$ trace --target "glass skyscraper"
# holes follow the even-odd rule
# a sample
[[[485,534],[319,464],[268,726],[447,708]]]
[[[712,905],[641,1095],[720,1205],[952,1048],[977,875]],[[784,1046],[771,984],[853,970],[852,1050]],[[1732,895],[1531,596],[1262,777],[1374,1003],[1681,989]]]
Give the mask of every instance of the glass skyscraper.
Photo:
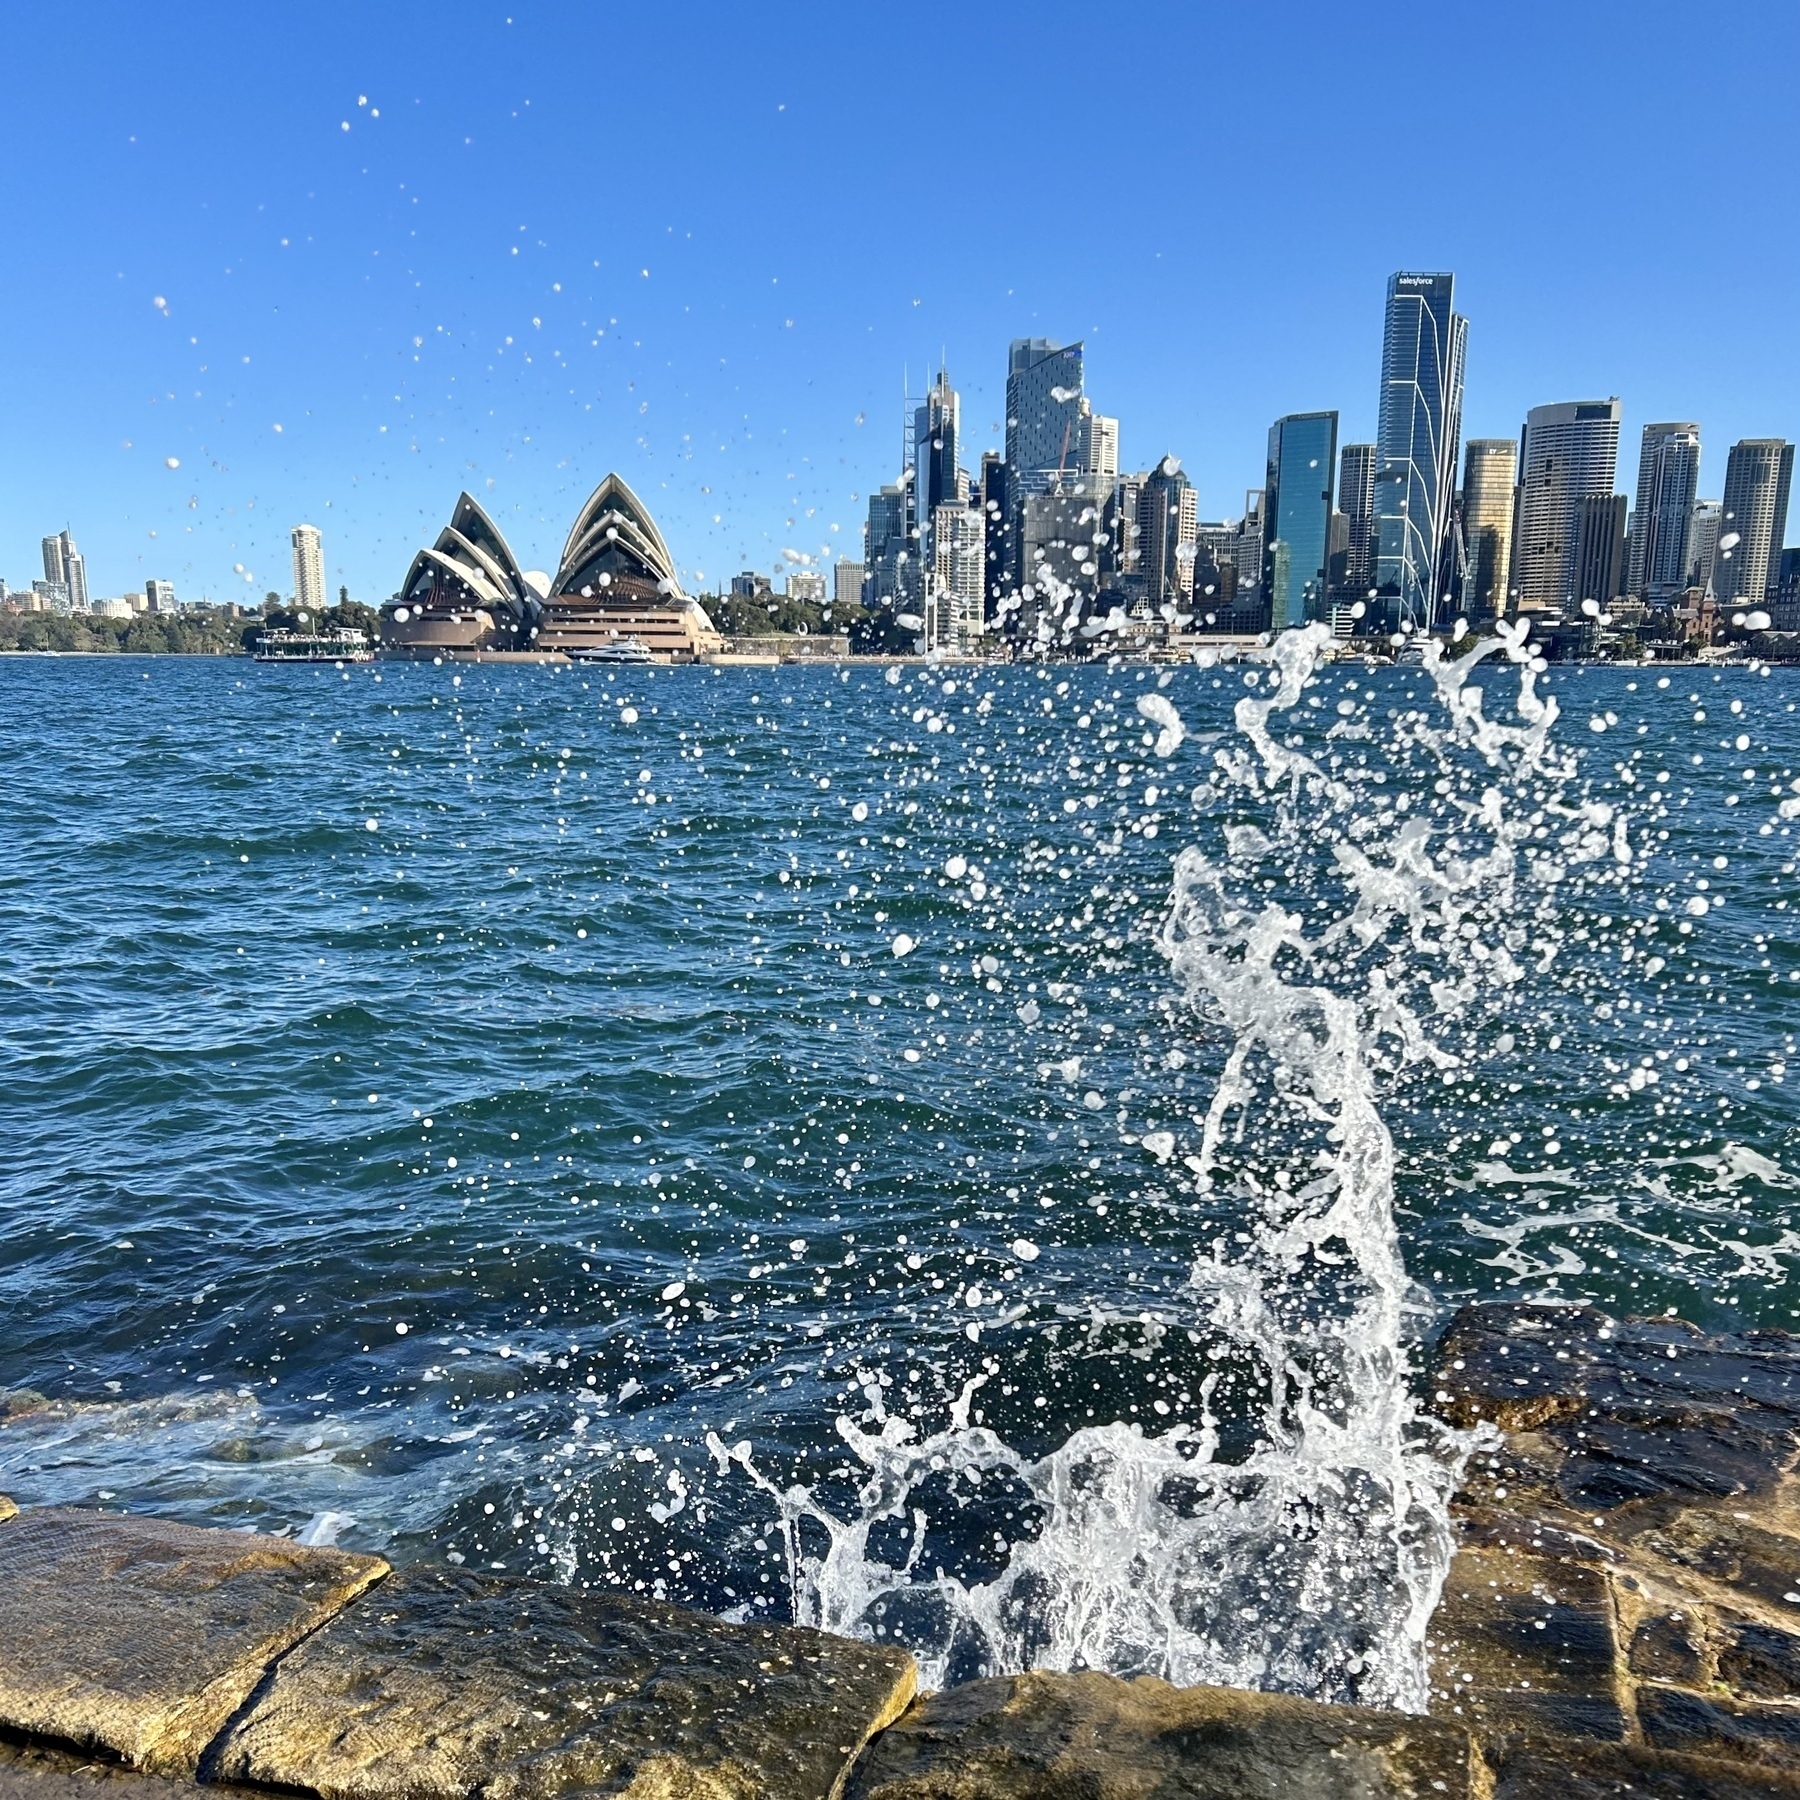
[[[1453,274],[1399,272],[1391,277],[1387,287],[1376,471],[1377,561],[1375,586],[1396,620],[1424,626],[1434,622],[1453,502],[1460,432],[1467,321],[1455,312]]]
[[[1658,422],[1643,426],[1627,575],[1623,591],[1635,597],[1665,601],[1679,594],[1685,585],[1689,563],[1689,542],[1701,452],[1699,426],[1692,422]]]
[[[1466,446],[1462,495],[1462,529],[1467,566],[1462,609],[1474,621],[1508,616],[1519,445],[1514,439],[1472,439]]]
[[[1269,430],[1265,483],[1263,581],[1273,628],[1303,624],[1324,615],[1339,415],[1334,411],[1285,416]]]
[[[1027,472],[1081,469],[1087,449],[1087,428],[1082,412],[1083,386],[1083,348],[1080,343],[1062,346],[1049,339],[1016,339],[1010,344],[1006,399],[1006,461],[1015,478]]]

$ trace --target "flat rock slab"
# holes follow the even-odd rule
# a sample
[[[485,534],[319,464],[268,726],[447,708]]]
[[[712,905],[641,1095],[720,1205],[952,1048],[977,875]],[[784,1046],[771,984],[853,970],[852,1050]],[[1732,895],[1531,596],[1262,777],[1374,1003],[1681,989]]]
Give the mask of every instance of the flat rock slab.
[[[1587,1744],[1560,1742],[1514,1742],[1489,1753],[1494,1777],[1492,1800],[1800,1800],[1800,1778],[1774,1770],[1720,1762],[1635,1744]]]
[[[1485,1418],[1508,1432],[1537,1434],[1556,1450],[1560,1463],[1552,1478],[1560,1500],[1579,1513],[1609,1512],[1621,1506],[1670,1496],[1713,1499],[1767,1493],[1800,1451],[1800,1341],[1776,1330],[1711,1336],[1677,1318],[1615,1320],[1591,1307],[1488,1304],[1466,1307],[1452,1320],[1439,1344],[1434,1366],[1439,1403],[1459,1425]]]
[[[412,1570],[396,1575],[289,1655],[206,1763],[208,1777],[311,1789],[328,1800],[539,1800],[573,1790],[640,1800],[829,1800],[867,1740],[904,1710],[916,1687],[916,1668],[907,1653],[792,1627],[731,1625],[684,1609],[618,1594],[500,1580],[460,1571]]]
[[[165,1774],[194,1775],[202,1753],[263,1678],[271,1662],[387,1571],[381,1559],[301,1546],[252,1533],[191,1527],[144,1518],[36,1507],[22,1511],[0,1528],[0,1726],[110,1750],[140,1768]]]
[[[1041,1673],[979,1681],[925,1698],[877,1740],[853,1779],[849,1800],[1309,1800],[1469,1800],[1471,1756],[1466,1732],[1428,1719],[1220,1688],[1174,1688],[1159,1680]]]
[[[1454,1558],[1429,1635],[1433,1714],[1470,1726],[1483,1735],[1502,1729],[1618,1740],[1626,1736],[1627,1722],[1619,1700],[1615,1675],[1618,1659],[1613,1603],[1602,1572],[1540,1555],[1496,1549],[1465,1549]]]

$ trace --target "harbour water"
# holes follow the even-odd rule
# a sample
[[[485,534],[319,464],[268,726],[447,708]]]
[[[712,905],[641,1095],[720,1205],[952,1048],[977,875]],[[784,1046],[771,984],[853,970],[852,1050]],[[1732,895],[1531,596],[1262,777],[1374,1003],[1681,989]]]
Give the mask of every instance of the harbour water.
[[[1462,1450],[1412,1375],[1412,1347],[1465,1298],[1502,1293],[1793,1329],[1797,1123],[1787,1078],[1799,1013],[1800,682],[1792,670],[1552,668],[1521,696],[1519,668],[1486,664],[1462,691],[1424,669],[1219,667],[259,668],[220,659],[0,661],[5,1120],[0,1159],[0,1489],[23,1501],[118,1505],[570,1581],[618,1584],[740,1616],[801,1616],[910,1643],[939,1680],[1032,1660],[1132,1668],[1410,1704],[1406,1650],[1430,1601],[1443,1488]],[[1134,1605],[1095,1606],[1083,1569]]]

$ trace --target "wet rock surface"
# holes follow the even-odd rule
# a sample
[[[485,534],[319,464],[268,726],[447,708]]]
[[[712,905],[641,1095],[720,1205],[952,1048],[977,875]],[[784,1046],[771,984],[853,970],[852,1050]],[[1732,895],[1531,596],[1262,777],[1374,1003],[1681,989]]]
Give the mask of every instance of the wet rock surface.
[[[1469,1740],[1464,1732],[1426,1719],[1228,1689],[1172,1687],[1162,1681],[1086,1674],[1031,1674],[976,1682],[923,1699],[876,1741],[853,1781],[848,1800],[1237,1800],[1239,1796],[1294,1796],[1296,1800],[1424,1800],[1428,1795],[1463,1800],[1471,1793]]]
[[[1490,1428],[1454,1508],[1461,1544],[1431,1628],[1433,1702],[1427,1718],[1092,1674],[1035,1674],[970,1684],[912,1702],[913,1665],[900,1652],[780,1627],[731,1625],[644,1600],[447,1571],[386,1572],[379,1560],[142,1519],[0,1506],[0,1800],[73,1800],[77,1788],[132,1800],[199,1791],[309,1792],[330,1800],[545,1800],[568,1793],[674,1800],[1457,1800],[1800,1800],[1800,1342],[1778,1333],[1708,1336],[1674,1320],[1615,1321],[1589,1308],[1516,1305],[1467,1308],[1445,1331],[1431,1372],[1439,1411]],[[130,1763],[191,1778],[161,1783],[106,1759],[97,1746]]]
[[[330,1800],[448,1800],[478,1792],[495,1800],[530,1800],[567,1792],[714,1800],[827,1800],[871,1735],[899,1715],[913,1696],[917,1673],[907,1653],[790,1627],[730,1625],[684,1609],[626,1596],[422,1569],[397,1575],[290,1654],[206,1762],[208,1775],[311,1790]]]
[[[1493,1305],[1465,1309],[1441,1338],[1435,1369],[1436,1404],[1463,1425],[1487,1421],[1500,1437],[1473,1459],[1456,1509],[1463,1540],[1432,1627],[1434,1714],[1469,1720],[1496,1779],[1495,1794],[1800,1794],[1800,1484],[1800,1342],[1778,1331],[1709,1336],[1675,1319],[1614,1320],[1590,1308]]]
[[[203,1529],[126,1516],[47,1508],[24,1510],[0,1527],[0,1726],[111,1751],[142,1769],[191,1776],[202,1754],[279,1656],[387,1571],[381,1559],[307,1548],[250,1533]]]

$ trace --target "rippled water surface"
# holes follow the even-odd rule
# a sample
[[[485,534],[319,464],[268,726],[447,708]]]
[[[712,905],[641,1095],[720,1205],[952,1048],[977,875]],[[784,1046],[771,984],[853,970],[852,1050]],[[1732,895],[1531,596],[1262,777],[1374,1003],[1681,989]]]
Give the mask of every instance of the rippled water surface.
[[[107,1502],[572,1580],[625,1584],[709,1607],[788,1612],[792,1570],[769,1490],[797,1483],[842,1517],[855,1487],[847,1430],[968,1428],[1043,1458],[1090,1426],[1216,1430],[1224,1457],[1253,1449],[1255,1405],[1193,1282],[1256,1237],[1273,1171],[1196,1179],[1202,1124],[1233,1039],[1218,1009],[1177,978],[1162,938],[1178,853],[1213,827],[1241,668],[565,670],[532,667],[264,669],[234,661],[12,658],[0,664],[5,1107],[0,1176],[0,1486],[23,1501]],[[1797,1143],[1787,1072],[1800,1012],[1794,847],[1800,682],[1791,670],[1552,670],[1563,793],[1615,815],[1625,849],[1539,882],[1513,949],[1523,977],[1431,1030],[1452,1062],[1372,1056],[1378,1103],[1394,1141],[1399,1248],[1437,1318],[1469,1295],[1592,1296],[1615,1308],[1791,1326]],[[1438,770],[1407,734],[1435,703],[1424,671],[1331,668],[1277,722],[1284,741],[1358,771],[1394,831],[1432,806]],[[933,1496],[930,1480],[889,1525],[972,1586],[999,1575],[1039,1516],[1006,1477]],[[1493,920],[1394,952],[1452,985],[1502,933]],[[1243,893],[1313,906],[1292,866],[1234,839]],[[1552,845],[1570,821],[1521,789],[1515,816]],[[1506,669],[1481,674],[1496,717],[1518,685]],[[1166,699],[1187,736],[1162,732],[1146,695]]]

